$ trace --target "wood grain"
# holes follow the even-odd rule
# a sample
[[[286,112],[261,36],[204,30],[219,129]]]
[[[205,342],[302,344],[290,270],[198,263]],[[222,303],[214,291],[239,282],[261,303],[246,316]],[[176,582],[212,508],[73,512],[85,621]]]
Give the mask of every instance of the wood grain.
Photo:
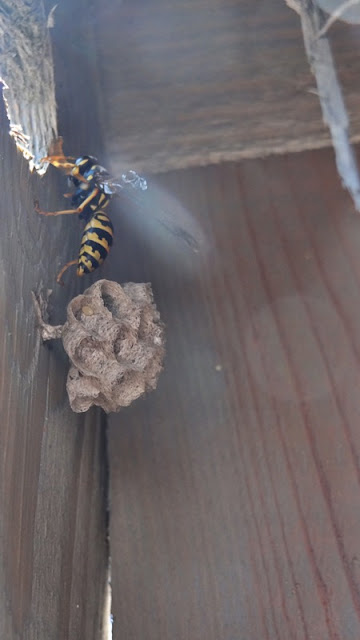
[[[50,34],[42,1],[0,0],[0,61],[2,90],[6,103],[7,114],[12,126],[12,133],[27,159],[31,159],[32,166],[41,172],[44,168],[40,160],[47,155],[48,149],[57,131],[54,73],[50,42]]]
[[[261,156],[275,152],[295,151],[330,145],[329,133],[323,122],[315,82],[305,55],[299,16],[287,7],[284,0],[242,1],[187,0],[180,3],[169,0],[137,0],[123,4],[105,0],[98,9],[96,29],[99,93],[102,129],[111,168],[117,174],[127,165],[151,172]],[[359,43],[359,28],[336,24],[330,32],[351,121],[352,139],[359,139],[360,131],[358,79],[360,70]]]
[[[158,178],[159,184],[168,189],[201,221],[214,246],[208,254],[173,262],[168,259],[165,246],[125,227],[119,253],[111,258],[111,275],[133,280],[151,280],[162,316],[167,325],[168,352],[165,371],[155,392],[118,416],[110,416],[109,447],[112,515],[110,530],[113,582],[114,639],[259,640],[318,639],[355,640],[360,636],[360,577],[358,543],[360,530],[359,453],[360,264],[359,260],[360,220],[337,180],[332,152],[318,151],[167,174]]]
[[[309,63],[314,74],[324,122],[328,126],[331,136],[336,159],[336,164],[341,182],[349,191],[354,202],[356,210],[360,211],[360,180],[355,153],[349,139],[349,120],[343,97],[342,89],[339,84],[329,40],[327,34],[329,24],[325,15],[316,2],[311,2],[306,1],[293,4],[300,16],[305,48]],[[334,14],[331,19],[335,19]]]
[[[30,292],[41,286],[53,289],[51,322],[64,322],[67,302],[84,286],[70,272],[63,290],[55,284],[55,275],[63,263],[77,255],[82,228],[76,218],[42,218],[34,213],[33,200],[38,197],[42,206],[55,210],[63,203],[61,195],[66,189],[64,181],[51,169],[43,179],[31,175],[7,133],[8,126],[2,102],[0,108],[1,201],[0,268],[1,291],[0,302],[0,590],[0,638],[6,640],[99,640],[101,633],[107,564],[104,425],[100,415],[92,411],[82,416],[71,413],[65,389],[68,360],[60,343],[49,347],[41,345],[36,328]],[[85,106],[92,99],[94,83],[88,73],[89,66],[82,62],[82,54],[69,47],[59,15],[59,30],[52,35],[57,74],[57,94],[62,134],[66,136],[68,151],[87,151],[88,132],[94,125],[93,148],[97,150],[95,109],[87,117]],[[71,9],[75,21],[71,25],[74,42],[78,42],[80,30],[84,47],[89,37],[79,19],[83,7],[79,4]],[[90,89],[74,102],[78,81],[75,73],[69,74],[70,64],[77,64],[83,80]]]

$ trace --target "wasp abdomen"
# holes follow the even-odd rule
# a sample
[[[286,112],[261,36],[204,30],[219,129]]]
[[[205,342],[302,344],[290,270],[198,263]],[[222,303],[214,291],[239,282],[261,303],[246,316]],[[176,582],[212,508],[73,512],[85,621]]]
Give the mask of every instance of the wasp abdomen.
[[[108,254],[113,241],[113,226],[109,217],[105,212],[100,210],[96,212],[85,226],[81,242],[78,265],[77,274],[79,276],[92,272],[102,264]]]

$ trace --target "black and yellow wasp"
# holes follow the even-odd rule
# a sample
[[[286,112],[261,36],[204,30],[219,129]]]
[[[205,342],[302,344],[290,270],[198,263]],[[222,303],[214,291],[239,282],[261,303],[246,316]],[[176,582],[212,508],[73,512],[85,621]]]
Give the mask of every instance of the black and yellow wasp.
[[[72,208],[53,212],[44,211],[39,208],[39,204],[35,201],[35,209],[37,213],[46,216],[54,216],[68,214],[78,214],[86,223],[82,236],[78,258],[65,264],[56,277],[57,283],[62,284],[62,276],[69,267],[77,264],[77,275],[81,276],[90,273],[99,267],[108,255],[113,242],[114,229],[111,221],[105,210],[112,197],[128,186],[143,190],[147,188],[146,180],[138,176],[135,172],[131,171],[123,175],[120,182],[113,181],[107,171],[97,163],[96,157],[88,156],[82,156],[76,159],[62,155],[51,155],[42,160],[58,168],[64,170],[68,177],[69,184],[76,189],[71,193],[65,194],[65,198],[70,196]]]
[[[86,223],[82,236],[78,258],[70,261],[64,265],[56,277],[57,283],[62,284],[62,276],[69,267],[77,264],[77,275],[81,276],[90,273],[99,267],[108,255],[113,242],[114,231],[112,223],[105,210],[113,196],[127,193],[131,191],[145,191],[147,187],[146,180],[132,170],[123,174],[119,180],[113,179],[106,169],[100,165],[94,157],[87,155],[82,156],[76,159],[62,154],[62,140],[60,139],[55,148],[55,154],[43,158],[43,162],[48,162],[68,175],[68,181],[73,191],[64,195],[71,200],[71,208],[52,212],[41,210],[37,201],[35,203],[35,212],[45,216],[54,216],[68,214],[78,214]],[[194,236],[201,237],[201,231],[190,214],[177,205],[176,210],[170,215],[166,210],[160,208],[158,202],[152,207],[151,218],[163,229],[177,240],[182,240],[187,247],[194,251],[198,251],[199,243]],[[141,218],[145,226],[149,215]]]

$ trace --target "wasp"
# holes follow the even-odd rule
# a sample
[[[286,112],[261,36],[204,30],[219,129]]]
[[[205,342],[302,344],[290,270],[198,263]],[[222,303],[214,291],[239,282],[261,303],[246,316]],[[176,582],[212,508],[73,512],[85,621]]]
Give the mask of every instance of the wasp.
[[[71,208],[53,212],[44,211],[39,207],[39,203],[35,201],[35,209],[40,215],[51,216],[70,214],[77,214],[86,222],[81,240],[78,258],[65,264],[57,276],[57,283],[62,284],[62,276],[69,267],[77,264],[77,275],[82,276],[97,269],[107,257],[113,242],[114,228],[106,210],[111,199],[115,196],[123,195],[136,203],[135,216],[150,237],[152,233],[162,244],[163,256],[167,253],[170,260],[175,261],[177,244],[195,253],[211,248],[201,227],[190,213],[176,200],[158,188],[147,194],[146,203],[136,194],[147,189],[147,181],[131,169],[118,179],[113,178],[105,168],[98,164],[98,160],[89,154],[76,158],[63,155],[61,137],[53,146],[49,156],[43,158],[43,162],[47,162],[64,172],[73,191],[64,195],[70,199]],[[166,235],[161,235],[162,230]]]
[[[82,156],[78,158],[66,157],[61,152],[60,155],[51,155],[43,158],[43,162],[47,162],[64,171],[68,176],[68,181],[75,190],[71,193],[63,194],[71,200],[71,208],[52,212],[41,210],[37,201],[35,203],[36,212],[45,216],[55,216],[69,214],[78,214],[86,223],[81,240],[78,258],[67,262],[59,272],[56,279],[58,284],[63,284],[62,276],[69,267],[77,264],[77,275],[82,276],[95,270],[103,263],[107,256],[113,243],[114,229],[111,221],[105,210],[112,197],[128,186],[145,190],[147,186],[145,179],[140,177],[133,170],[123,175],[119,184],[112,180],[110,174],[91,156]]]

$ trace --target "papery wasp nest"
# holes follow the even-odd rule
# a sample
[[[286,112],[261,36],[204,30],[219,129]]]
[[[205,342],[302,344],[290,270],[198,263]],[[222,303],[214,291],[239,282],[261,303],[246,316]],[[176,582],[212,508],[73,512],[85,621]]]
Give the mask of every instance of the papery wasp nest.
[[[165,352],[164,326],[154,303],[150,284],[127,283],[122,286],[115,282],[106,280],[100,280],[70,302],[67,308],[67,320],[63,326],[52,326],[44,322],[40,298],[33,295],[41,333],[43,340],[61,338],[71,363],[67,381],[67,390],[71,407],[76,412],[84,412],[94,405],[102,407],[107,413],[119,411],[121,407],[127,406],[146,392],[156,388],[159,375],[162,369]]]

